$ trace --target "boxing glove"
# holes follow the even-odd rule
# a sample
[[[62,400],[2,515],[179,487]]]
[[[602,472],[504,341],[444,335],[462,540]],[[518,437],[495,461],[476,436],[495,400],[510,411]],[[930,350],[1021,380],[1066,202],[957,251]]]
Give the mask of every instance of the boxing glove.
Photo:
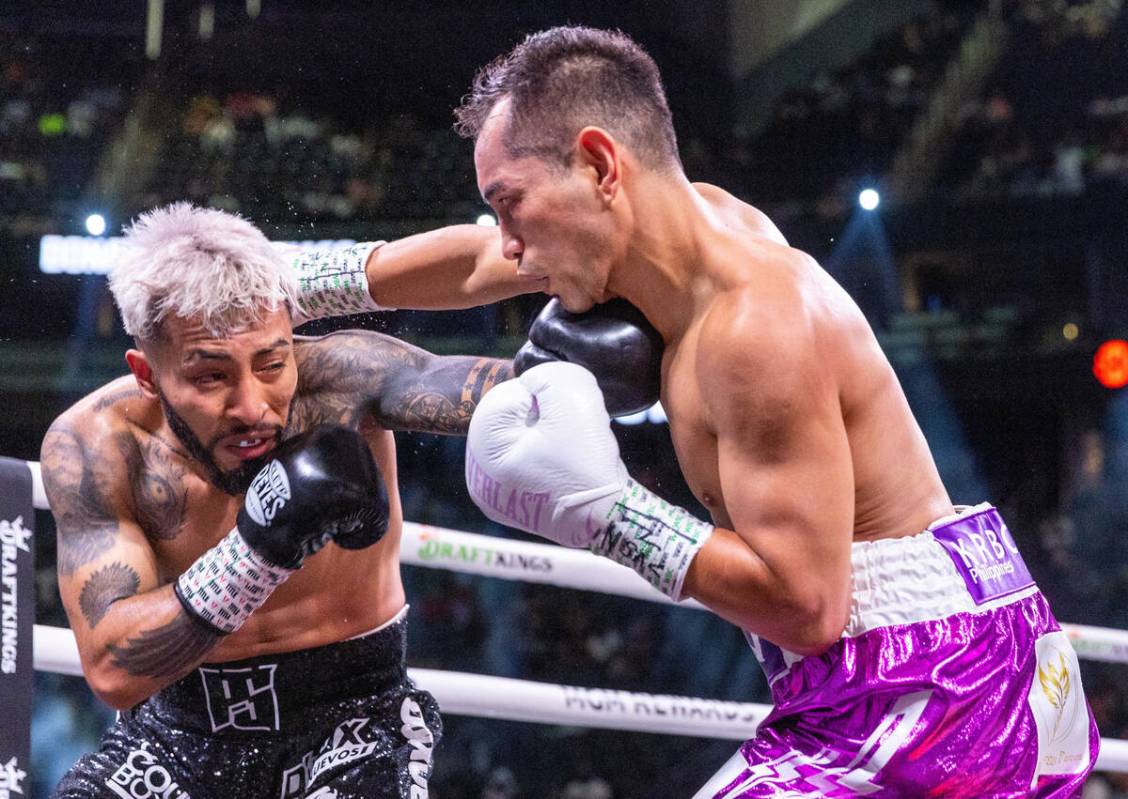
[[[384,483],[370,451],[360,434],[343,427],[321,425],[288,440],[279,447],[273,458],[252,480],[236,520],[236,527],[249,546],[269,562],[288,569],[298,569],[305,557],[316,552],[331,540],[346,548],[357,549],[376,543],[387,529],[388,501]]]
[[[661,387],[661,364],[664,346],[661,336],[638,309],[623,299],[615,299],[578,314],[569,313],[557,299],[551,299],[530,327],[529,340],[514,357],[514,368],[517,375],[542,363],[565,361],[578,364],[594,374],[601,390],[608,413],[615,417],[633,414],[647,409],[658,401]]]
[[[658,589],[678,600],[690,563],[714,528],[663,500],[630,478],[622,461],[596,379],[589,371],[573,363],[555,362],[535,366],[517,378],[497,386],[481,400],[471,420],[467,443],[465,476],[470,497],[487,516],[497,522],[533,533],[570,547],[587,548],[632,568]]]

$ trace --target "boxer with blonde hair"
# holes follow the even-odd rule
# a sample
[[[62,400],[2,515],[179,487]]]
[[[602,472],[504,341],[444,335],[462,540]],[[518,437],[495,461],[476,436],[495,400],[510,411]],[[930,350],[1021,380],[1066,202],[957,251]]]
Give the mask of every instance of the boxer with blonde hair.
[[[124,354],[130,373],[90,393],[54,421],[42,442],[42,475],[57,525],[59,586],[88,683],[99,698],[123,712],[95,751],[76,764],[56,788],[55,797],[413,797],[426,797],[433,750],[442,732],[436,702],[407,679],[404,663],[406,606],[399,565],[402,512],[397,488],[394,429],[463,434],[480,398],[513,373],[510,361],[477,357],[438,357],[389,336],[353,329],[318,337],[294,336],[294,321],[391,305],[460,308],[533,288],[496,255],[496,232],[468,226],[293,258],[272,244],[250,222],[224,212],[177,204],[145,214],[127,231],[125,255],[110,275],[110,287],[135,346]]]

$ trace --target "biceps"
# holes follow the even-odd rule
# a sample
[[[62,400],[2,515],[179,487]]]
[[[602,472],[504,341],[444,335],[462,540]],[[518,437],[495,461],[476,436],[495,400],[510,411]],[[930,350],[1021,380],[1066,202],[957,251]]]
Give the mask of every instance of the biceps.
[[[774,572],[789,579],[810,580],[822,577],[840,582],[849,571],[849,546],[852,538],[854,505],[853,475],[848,442],[842,426],[812,421],[777,429],[771,446],[754,437],[754,425],[744,428],[741,434],[718,438],[720,479],[725,505],[737,534],[760,555]]]
[[[115,602],[157,588],[160,583],[154,555],[139,527],[126,522],[79,530],[60,530],[58,538],[60,558],[59,581],[60,592],[73,627],[79,628],[80,623],[91,631],[106,617]],[[61,565],[65,556],[70,564],[82,562],[77,567],[65,572]]]

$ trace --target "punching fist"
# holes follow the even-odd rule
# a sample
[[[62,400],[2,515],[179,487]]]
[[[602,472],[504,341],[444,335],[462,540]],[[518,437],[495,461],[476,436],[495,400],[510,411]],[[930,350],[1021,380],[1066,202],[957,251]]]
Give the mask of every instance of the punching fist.
[[[668,503],[629,477],[619,452],[595,377],[577,364],[557,362],[534,366],[516,379],[500,384],[483,397],[470,421],[465,470],[469,495],[483,512],[494,521],[546,537],[568,547],[586,548],[631,568],[661,592],[677,600],[683,599],[683,585],[691,563],[713,532],[713,525],[695,518],[683,508]]]
[[[602,392],[608,413],[612,416],[624,416],[645,410],[659,400],[663,343],[660,335],[637,308],[622,299],[615,299],[579,314],[569,313],[557,299],[552,299],[533,322],[529,332],[529,340],[518,352],[514,360],[515,372],[519,375],[537,365],[555,361],[565,361],[581,365],[594,375]]]
[[[249,547],[271,563],[289,569],[299,568],[305,556],[315,553],[331,539],[344,548],[361,549],[379,541],[387,530],[388,502],[384,481],[366,444],[359,434],[343,427],[321,425],[286,441],[276,451],[273,458],[253,479],[237,518],[236,527]]]
[[[498,385],[482,398],[471,420],[467,439],[466,478],[470,495],[481,510],[494,521],[543,536],[570,547],[585,547],[606,525],[612,509],[627,485],[627,476],[596,379],[588,370],[572,363],[556,362],[536,366],[517,378]]]

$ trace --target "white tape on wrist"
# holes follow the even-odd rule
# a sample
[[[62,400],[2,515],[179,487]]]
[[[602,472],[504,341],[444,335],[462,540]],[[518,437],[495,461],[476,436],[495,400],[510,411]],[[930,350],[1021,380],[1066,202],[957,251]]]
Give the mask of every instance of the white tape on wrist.
[[[295,571],[273,565],[262,558],[247,544],[237,529],[233,529],[225,538],[204,553],[177,579],[177,594],[185,607],[214,627],[225,633],[230,633],[239,628],[254,611],[264,603],[276,587],[287,579]]]
[[[386,242],[361,242],[343,249],[309,251],[298,254],[292,263],[298,282],[300,308],[295,311],[293,323],[295,327],[308,321],[322,318],[385,310],[392,310],[375,303],[370,293],[366,271],[366,264],[371,253]]]
[[[603,532],[592,541],[590,550],[633,569],[658,590],[677,601],[681,601],[684,581],[691,562],[713,531],[714,526],[696,518],[685,509],[667,502],[633,480],[628,478],[627,487],[612,510],[610,522]]]

